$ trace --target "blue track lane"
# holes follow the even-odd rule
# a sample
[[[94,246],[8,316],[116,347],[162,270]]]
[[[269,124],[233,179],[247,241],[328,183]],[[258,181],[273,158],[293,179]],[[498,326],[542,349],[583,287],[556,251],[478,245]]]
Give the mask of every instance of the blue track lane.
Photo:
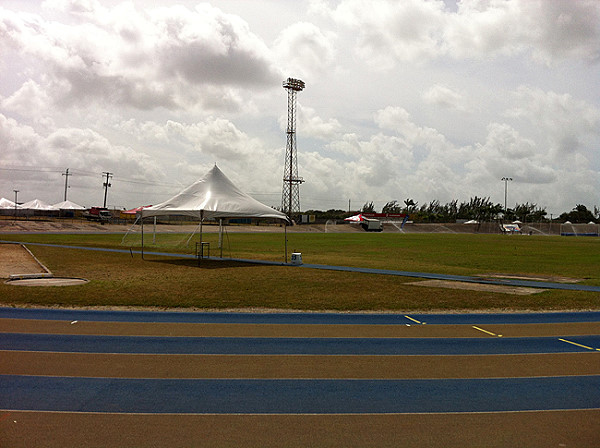
[[[556,337],[512,338],[487,337],[483,338],[268,338],[216,337],[160,337],[39,334],[3,333],[0,339],[0,350],[103,353],[150,354],[217,354],[258,355],[437,355],[522,354],[544,353],[589,352],[590,349],[564,342]],[[594,349],[600,348],[600,335],[568,337],[568,340]]]
[[[202,312],[189,312],[117,311],[26,308],[16,308],[0,307],[0,318],[82,321],[127,322],[204,323],[213,323],[288,324],[351,324],[382,325],[396,324],[403,325],[416,323],[402,314],[350,313],[239,313],[217,312],[210,313]],[[485,314],[481,313],[463,314],[408,314],[411,318],[430,324],[524,324],[547,323],[588,322],[600,322],[600,311],[593,312],[560,312],[538,313],[499,313]]]
[[[0,375],[0,409],[44,411],[140,413],[243,413],[247,414],[304,413],[420,413],[443,412],[482,412],[600,408],[600,376],[488,379],[410,380],[161,380],[135,379],[73,378]]]

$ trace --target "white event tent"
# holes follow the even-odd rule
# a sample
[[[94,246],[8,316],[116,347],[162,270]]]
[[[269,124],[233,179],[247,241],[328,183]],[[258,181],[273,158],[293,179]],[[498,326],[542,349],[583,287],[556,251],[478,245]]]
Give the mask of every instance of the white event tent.
[[[16,216],[17,212],[17,210],[20,210],[20,206],[15,204],[14,202],[10,200],[3,197],[1,198],[0,199],[0,214],[3,215],[8,215],[10,214]]]
[[[3,197],[1,198],[0,199],[0,209],[14,209],[15,207],[15,203],[12,201]]]
[[[79,205],[71,201],[67,200],[64,201],[59,203],[53,204],[54,207],[61,210],[85,210],[85,207]]]
[[[287,215],[263,204],[242,191],[222,173],[220,169],[215,165],[203,178],[197,181],[167,201],[153,206],[141,209],[139,213],[142,225],[142,252],[143,250],[143,219],[149,217],[172,215],[181,215],[188,216],[198,219],[200,223],[200,237],[202,241],[202,223],[204,219],[249,218],[265,218],[278,219],[290,223]]]
[[[162,203],[145,208],[140,211],[141,217],[148,217],[166,215],[184,215],[194,217],[201,220],[207,218],[238,218],[242,217],[261,218],[272,218],[288,221],[288,217],[283,213],[265,205],[243,192],[226,177],[216,165],[205,176],[170,199]]]
[[[33,200],[25,203],[20,206],[20,208],[26,210],[49,211],[55,211],[59,210],[59,209],[38,199]]]

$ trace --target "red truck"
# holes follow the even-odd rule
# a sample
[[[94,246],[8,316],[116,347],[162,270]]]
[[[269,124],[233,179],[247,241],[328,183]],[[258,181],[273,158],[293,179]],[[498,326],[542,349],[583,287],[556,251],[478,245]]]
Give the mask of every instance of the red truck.
[[[83,214],[83,215],[87,220],[91,221],[108,222],[112,218],[112,214],[107,208],[99,207],[92,207]]]

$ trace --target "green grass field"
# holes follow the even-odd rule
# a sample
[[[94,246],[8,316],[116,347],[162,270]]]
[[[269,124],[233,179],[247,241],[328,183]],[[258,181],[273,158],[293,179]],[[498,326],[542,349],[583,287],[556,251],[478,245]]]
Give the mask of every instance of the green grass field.
[[[147,255],[145,261],[138,255],[96,252],[49,247],[31,246],[32,252],[57,276],[83,277],[90,280],[89,284],[66,287],[19,287],[0,284],[0,295],[4,304],[28,304],[72,306],[115,306],[190,307],[206,309],[257,308],[312,310],[434,311],[455,310],[535,310],[600,309],[600,293],[572,291],[547,291],[525,296],[490,292],[421,287],[407,284],[417,279],[379,275],[311,270],[285,266],[266,266],[226,261],[203,261],[199,267],[196,261]],[[305,263],[323,264],[464,275],[500,274],[569,277],[581,279],[583,284],[600,285],[600,239],[517,235],[360,233],[288,233],[288,252],[301,252]],[[284,261],[284,235],[272,233],[232,233],[224,238],[223,257]],[[0,239],[20,241],[139,250],[140,235],[130,235],[122,243],[123,235],[87,235],[57,234],[5,235]],[[156,244],[152,244],[152,234],[145,235],[145,252],[157,251],[193,253],[198,235],[186,245],[189,234],[157,234]],[[211,242],[211,256],[219,256],[216,233],[204,233],[203,240]]]

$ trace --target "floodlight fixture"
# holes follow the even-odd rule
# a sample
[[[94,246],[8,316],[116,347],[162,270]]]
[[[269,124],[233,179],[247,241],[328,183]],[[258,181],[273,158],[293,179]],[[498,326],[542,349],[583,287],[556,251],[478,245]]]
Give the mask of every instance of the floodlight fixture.
[[[283,87],[286,89],[291,89],[295,91],[301,91],[305,88],[305,83],[301,80],[293,78],[288,78],[287,80],[283,82]]]

